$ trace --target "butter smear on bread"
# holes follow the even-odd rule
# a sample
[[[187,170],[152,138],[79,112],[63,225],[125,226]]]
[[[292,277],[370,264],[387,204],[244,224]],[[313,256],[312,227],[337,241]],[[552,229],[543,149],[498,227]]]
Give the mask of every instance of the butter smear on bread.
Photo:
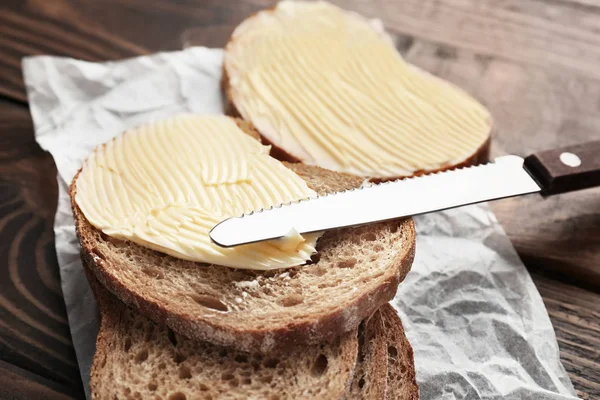
[[[236,28],[226,48],[224,65],[228,98],[242,118],[252,123],[264,138],[296,159],[308,164],[370,178],[394,178],[451,167],[463,163],[485,146],[489,138],[492,124],[488,111],[464,91],[409,64],[403,59],[381,27],[358,15],[324,2],[298,2],[282,1],[270,10],[262,11],[246,20]]]
[[[76,202],[86,218],[93,226],[111,237],[128,240],[138,244],[182,259],[239,268],[264,270],[297,266],[305,263],[314,252],[319,234],[297,235],[282,242],[273,241],[223,249],[212,242],[208,234],[212,227],[225,218],[316,195],[300,177],[269,155],[269,147],[263,145],[240,129],[233,119],[222,116],[205,116],[183,115],[137,127],[128,131],[96,149],[85,162],[77,180]]]

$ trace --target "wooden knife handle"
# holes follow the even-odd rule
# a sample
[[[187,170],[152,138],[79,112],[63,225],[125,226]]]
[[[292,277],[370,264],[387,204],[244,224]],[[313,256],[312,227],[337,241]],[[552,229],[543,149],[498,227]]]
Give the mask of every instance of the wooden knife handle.
[[[600,141],[594,141],[563,148],[540,152],[526,157],[524,161],[524,167],[542,187],[542,195],[552,195],[596,186],[600,186]]]

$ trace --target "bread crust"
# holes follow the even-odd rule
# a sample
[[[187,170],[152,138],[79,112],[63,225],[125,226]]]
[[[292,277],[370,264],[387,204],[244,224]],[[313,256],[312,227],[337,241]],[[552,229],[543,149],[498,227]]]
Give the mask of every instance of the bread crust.
[[[153,321],[166,324],[175,331],[187,337],[249,351],[260,349],[264,352],[285,350],[293,347],[333,340],[341,334],[357,327],[361,320],[371,315],[383,304],[390,301],[395,295],[398,285],[409,271],[414,258],[416,233],[412,219],[388,222],[401,231],[402,238],[401,243],[402,249],[390,263],[378,286],[372,290],[365,290],[350,302],[340,304],[325,315],[295,319],[283,325],[258,328],[235,329],[223,323],[220,319],[201,314],[192,315],[186,311],[175,308],[153,293],[152,289],[133,285],[120,278],[119,269],[109,255],[103,254],[97,245],[100,240],[111,241],[89,223],[75,201],[78,172],[70,187],[70,193],[77,234],[82,247],[82,258],[91,267],[96,278],[112,293],[125,303],[137,309]],[[349,175],[332,172],[321,168],[295,164],[287,165],[301,176],[327,177],[331,181],[333,176],[338,180],[346,179],[357,187],[361,180]],[[246,122],[240,122],[240,127],[252,136],[257,137],[255,132]],[[142,247],[129,242],[127,246]]]
[[[375,183],[413,177],[428,174],[447,171],[454,169],[472,166],[488,162],[490,156],[492,139],[495,130],[493,120],[490,125],[490,129],[488,137],[476,151],[464,160],[458,163],[440,168],[431,170],[417,170],[412,175],[406,176],[400,176],[385,178],[373,177],[368,180]],[[226,115],[244,120],[244,118],[241,114],[236,106],[229,79],[226,63],[224,61],[222,69],[221,86],[224,94],[225,110]],[[288,152],[284,149],[274,144],[259,131],[263,144],[271,146],[271,155],[278,160],[294,163],[301,163],[302,161]],[[255,18],[259,12],[275,12],[274,6],[253,14],[246,18],[242,23],[252,18]],[[227,54],[234,40],[231,36],[223,51]],[[418,69],[418,67],[412,66]]]

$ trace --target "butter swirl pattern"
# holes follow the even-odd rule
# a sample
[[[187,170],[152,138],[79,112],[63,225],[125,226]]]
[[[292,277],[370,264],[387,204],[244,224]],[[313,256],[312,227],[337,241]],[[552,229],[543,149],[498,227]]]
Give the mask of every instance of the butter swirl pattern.
[[[491,119],[486,109],[462,90],[416,68],[405,62],[385,35],[365,18],[323,2],[310,3],[286,1],[245,21],[236,29],[226,50],[225,63],[233,102],[243,117],[251,122],[273,143],[307,163],[367,177],[387,178],[410,175],[420,170],[433,170],[460,163],[475,153],[490,135]]]
[[[139,127],[128,131],[96,149],[87,159],[77,180],[76,202],[89,222],[109,236],[127,240],[182,259],[248,269],[268,269],[289,267],[304,264],[315,250],[318,235],[314,234],[226,249],[213,244],[208,234],[209,230],[225,217],[233,216],[270,206],[311,196],[315,194],[300,177],[268,155],[269,148],[244,133],[231,118],[220,116],[205,116],[183,115]]]

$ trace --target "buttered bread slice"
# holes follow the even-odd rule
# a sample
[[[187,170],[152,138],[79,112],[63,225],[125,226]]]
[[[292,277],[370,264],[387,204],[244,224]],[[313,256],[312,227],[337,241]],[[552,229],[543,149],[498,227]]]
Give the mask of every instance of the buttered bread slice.
[[[284,199],[293,200],[315,192],[321,194],[360,187],[362,178],[299,164],[284,164],[272,158],[258,140],[258,135],[248,124],[222,116],[183,115],[137,127],[97,148],[74,179],[71,188],[72,205],[83,257],[99,281],[113,294],[148,317],[188,337],[244,350],[267,352],[273,349],[329,341],[356,328],[360,322],[392,298],[410,268],[414,256],[415,236],[413,221],[409,219],[325,232],[320,236],[291,237],[279,242],[221,249],[207,241],[210,225],[229,214],[275,205]]]
[[[251,16],[236,28],[225,50],[223,84],[233,113],[252,123],[263,137],[277,148],[279,157],[367,178],[386,179],[410,176],[479,162],[487,159],[492,123],[490,115],[485,108],[461,89],[407,63],[380,27],[365,18],[324,2],[300,2],[282,1],[274,7]]]
[[[220,116],[205,116],[184,115],[134,128],[97,148],[86,160],[78,177],[75,201],[89,222],[95,227],[111,237],[127,240],[181,259],[247,269],[267,270],[305,264],[314,252],[318,234],[296,235],[284,239],[232,248],[221,248],[210,240],[209,231],[222,220],[231,216],[237,216],[270,206],[310,197],[316,194],[303,180],[277,160],[269,156],[269,148],[250,136],[244,134],[233,119]]]

